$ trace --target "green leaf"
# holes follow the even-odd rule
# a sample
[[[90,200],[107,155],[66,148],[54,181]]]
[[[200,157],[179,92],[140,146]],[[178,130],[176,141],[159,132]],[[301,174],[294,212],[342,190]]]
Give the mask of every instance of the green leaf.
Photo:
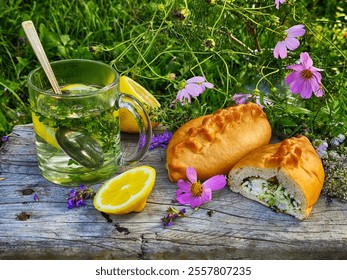
[[[70,36],[68,35],[61,35],[60,38],[61,41],[64,46],[68,44],[70,40]]]
[[[286,110],[288,113],[296,115],[296,114],[311,115],[312,113],[312,111],[308,109],[302,107],[298,107],[288,106],[287,105]]]
[[[8,124],[5,116],[1,111],[0,109],[0,132],[2,133],[6,133],[6,132],[8,128]]]
[[[297,126],[297,123],[291,119],[281,119],[280,122],[283,126],[288,127],[293,127]]]
[[[67,56],[66,48],[64,46],[60,45],[57,47],[59,53],[62,58],[66,58]]]
[[[22,65],[24,67],[28,66],[29,62],[27,58],[17,57],[17,59],[20,65]]]

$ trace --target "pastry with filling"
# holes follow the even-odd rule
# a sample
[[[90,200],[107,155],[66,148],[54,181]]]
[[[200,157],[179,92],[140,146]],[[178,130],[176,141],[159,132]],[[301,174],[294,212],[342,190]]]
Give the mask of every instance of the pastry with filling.
[[[274,144],[270,144],[257,149],[240,160],[231,170],[228,176],[228,182],[231,190],[267,206],[276,211],[286,213],[302,220],[308,217],[321,192],[324,181],[324,170],[321,160],[309,140],[304,135],[287,139],[282,142]]]
[[[169,179],[175,182],[181,179],[186,179],[186,167],[195,167],[199,180],[205,180],[215,175],[223,174],[227,175],[233,165],[246,155],[261,146],[268,144],[271,138],[271,126],[265,114],[258,104],[252,103],[247,103],[218,110],[213,114],[200,117],[189,121],[179,128],[172,137],[167,148],[166,165],[168,172]]]

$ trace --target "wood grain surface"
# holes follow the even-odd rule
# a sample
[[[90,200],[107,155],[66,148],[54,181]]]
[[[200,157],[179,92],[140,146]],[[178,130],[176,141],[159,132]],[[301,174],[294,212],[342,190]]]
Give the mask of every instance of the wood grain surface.
[[[321,196],[308,219],[304,221],[297,220],[291,216],[275,212],[257,203],[232,192],[226,188],[213,194],[213,200],[197,210],[187,208],[187,217],[175,221],[173,226],[164,228],[160,220],[166,213],[167,207],[173,206],[179,209],[183,207],[174,202],[176,184],[169,182],[165,168],[165,149],[157,148],[150,151],[139,165],[146,164],[154,167],[157,172],[157,180],[144,212],[119,216],[102,214],[93,207],[92,200],[87,200],[87,206],[68,210],[66,199],[69,188],[53,184],[42,177],[37,166],[36,153],[32,125],[15,126],[8,140],[0,149],[0,259],[347,259],[347,205],[334,200],[328,203],[325,197]],[[94,184],[92,188],[96,191],[101,184]],[[39,202],[32,199],[35,193],[39,198]]]

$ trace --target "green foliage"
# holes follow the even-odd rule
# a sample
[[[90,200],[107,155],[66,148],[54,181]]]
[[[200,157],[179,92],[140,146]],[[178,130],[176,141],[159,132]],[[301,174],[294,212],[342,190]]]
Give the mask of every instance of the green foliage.
[[[0,135],[8,134],[14,125],[31,121],[28,107],[26,79],[29,72],[39,65],[21,27],[21,22],[30,19],[34,22],[43,45],[50,61],[72,58],[83,58],[103,61],[115,67],[121,74],[130,76],[154,94],[162,105],[158,115],[159,122],[174,130],[189,119],[235,104],[232,98],[235,93],[251,93],[254,97],[267,98],[273,101],[273,106],[265,108],[275,134],[287,136],[304,133],[312,139],[319,138],[323,139],[346,133],[347,89],[346,67],[347,47],[347,4],[343,1],[306,0],[302,1],[288,0],[276,10],[273,0],[164,0],[146,1],[141,0],[95,1],[72,0],[51,1],[0,0],[0,119]],[[303,51],[309,52],[315,66],[324,69],[322,80],[325,92],[324,97],[304,100],[290,92],[283,79],[289,74],[285,67],[296,62]],[[190,104],[183,106],[179,103],[172,104],[183,81],[198,75],[205,76],[207,80],[215,85],[214,90],[207,90]],[[300,47],[283,60],[274,58],[272,50],[278,41],[282,39],[282,32],[295,24],[305,24],[306,33],[300,40]]]

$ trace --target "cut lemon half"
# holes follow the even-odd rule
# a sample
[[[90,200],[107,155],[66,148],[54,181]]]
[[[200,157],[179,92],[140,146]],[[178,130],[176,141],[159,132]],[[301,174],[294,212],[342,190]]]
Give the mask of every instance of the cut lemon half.
[[[96,209],[102,212],[110,214],[126,214],[132,212],[140,212],[145,208],[147,199],[152,191],[156,177],[156,173],[155,169],[149,166],[140,166],[131,169],[105,182],[96,193],[93,204]]]
[[[160,103],[158,101],[151,93],[138,83],[132,79],[126,76],[120,76],[120,92],[128,94],[133,96],[139,100],[143,104],[146,109],[149,114],[151,109],[156,109],[160,107]],[[127,110],[123,108],[120,108],[120,127],[121,131],[131,133],[135,133],[139,132],[138,126],[136,121],[132,114]],[[151,122],[153,128],[159,124],[155,122]]]
[[[33,112],[32,113],[32,120],[35,133],[45,141],[51,146],[55,148],[60,149],[60,147],[56,140],[55,135],[55,133],[56,129],[48,127],[44,123],[39,121],[39,117]]]

